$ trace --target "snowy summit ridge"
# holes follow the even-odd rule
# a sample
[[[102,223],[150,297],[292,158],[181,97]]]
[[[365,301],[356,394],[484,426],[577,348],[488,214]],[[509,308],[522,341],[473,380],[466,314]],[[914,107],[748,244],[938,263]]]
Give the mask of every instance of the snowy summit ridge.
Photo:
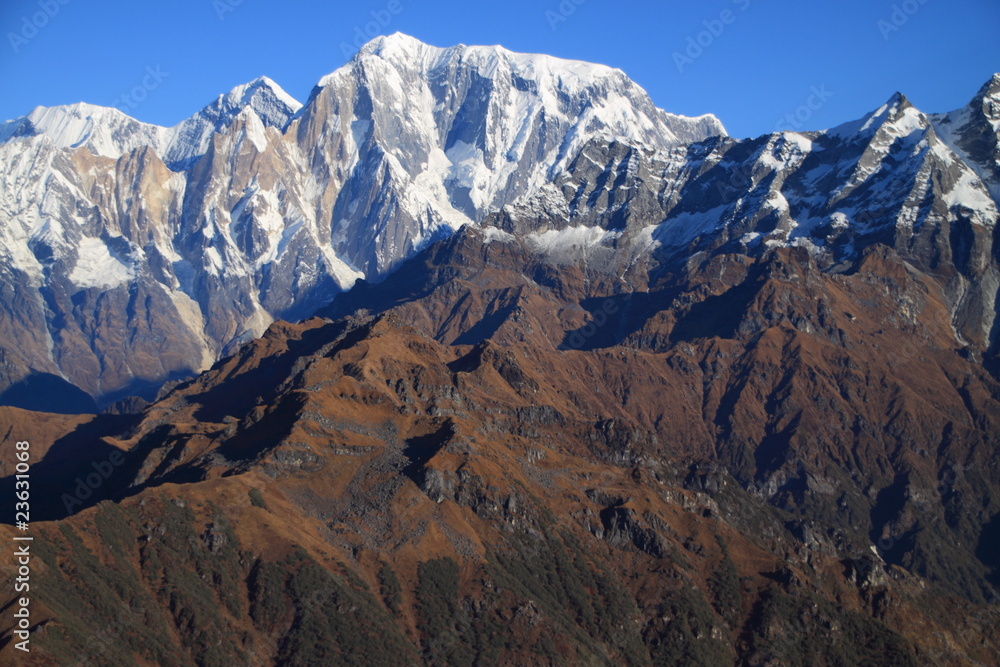
[[[267,77],[261,77],[253,81],[236,87],[178,125],[169,128],[138,121],[117,108],[80,103],[50,107],[37,107],[27,116],[0,124],[0,142],[11,136],[39,135],[49,138],[58,148],[86,148],[95,155],[115,158],[141,147],[150,147],[163,157],[168,164],[185,162],[203,155],[213,134],[225,131],[233,119],[246,108],[259,116],[264,126],[281,127],[303,106]]]

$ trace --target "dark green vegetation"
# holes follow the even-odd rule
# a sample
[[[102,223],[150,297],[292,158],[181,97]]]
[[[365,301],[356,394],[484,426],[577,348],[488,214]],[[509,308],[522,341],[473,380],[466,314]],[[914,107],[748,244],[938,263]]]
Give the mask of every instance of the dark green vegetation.
[[[251,488],[248,493],[252,506],[267,510],[267,505],[264,499],[261,491],[257,488]]]
[[[37,579],[38,595],[60,621],[35,636],[38,647],[61,664],[122,665],[141,660],[163,665],[281,664],[286,665],[487,665],[510,664],[722,665],[735,663],[734,640],[749,654],[795,665],[917,665],[908,644],[876,620],[779,587],[746,596],[733,561],[725,551],[703,590],[674,576],[650,614],[642,612],[612,563],[584,549],[578,538],[543,518],[539,529],[512,534],[503,546],[491,551],[486,565],[462,564],[448,556],[419,562],[409,590],[390,563],[382,560],[374,571],[375,595],[357,571],[327,558],[324,566],[299,546],[280,559],[265,558],[242,548],[227,519],[208,502],[193,508],[179,501],[160,498],[130,507],[104,502],[93,513],[93,526],[102,546],[97,553],[67,522],[39,537],[36,554],[44,565]],[[752,602],[753,612],[744,623],[743,604]]]
[[[400,605],[402,601],[402,591],[400,583],[396,574],[392,568],[386,563],[382,563],[378,576],[382,598],[387,607],[394,615],[398,615],[400,610]]]
[[[888,667],[915,667],[921,663],[914,657],[911,647],[877,620],[870,617],[835,609],[832,605],[819,599],[795,598],[775,589],[765,593],[759,601],[747,632],[750,651],[754,654],[781,656],[789,664],[849,667],[860,665],[882,665]]]
[[[608,661],[620,664],[644,664],[648,661],[639,632],[637,607],[633,598],[612,573],[607,572],[608,563],[596,563],[585,555],[577,540],[569,533],[546,530],[542,536],[522,535],[507,549],[495,554],[491,570],[499,585],[522,600],[530,600],[544,618],[551,619],[553,632],[564,635],[581,662]]]
[[[60,620],[51,630],[38,635],[37,644],[61,664],[115,665],[132,664],[135,656],[162,665],[218,665],[249,664],[257,657],[272,655],[287,665],[396,665],[402,657],[414,655],[412,647],[379,601],[346,578],[323,568],[301,550],[279,562],[265,562],[241,551],[229,525],[219,514],[209,525],[199,526],[191,509],[166,499],[155,509],[148,506],[138,513],[104,502],[94,516],[95,526],[109,554],[98,555],[86,546],[70,525],[62,523],[59,535],[43,535],[37,542],[37,554],[46,567],[37,580],[38,595]],[[239,628],[247,614],[258,633],[251,636]],[[131,564],[137,560],[142,564],[139,571]]]
[[[720,629],[720,625],[707,602],[698,592],[687,588],[682,588],[667,597],[658,608],[657,615],[663,625],[659,628],[655,622],[647,630],[647,638],[651,645],[650,651],[653,664],[658,666],[679,665],[713,665],[732,664],[734,658],[728,642],[723,640],[724,635]]]

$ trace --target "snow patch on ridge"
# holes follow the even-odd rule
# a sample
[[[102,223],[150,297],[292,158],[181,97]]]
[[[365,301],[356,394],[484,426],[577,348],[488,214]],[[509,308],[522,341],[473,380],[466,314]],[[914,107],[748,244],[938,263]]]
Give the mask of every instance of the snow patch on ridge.
[[[606,230],[600,227],[578,226],[576,227],[569,227],[559,230],[552,229],[541,232],[532,232],[525,236],[525,241],[532,250],[541,254],[548,255],[571,250],[584,251],[620,237],[621,233]]]

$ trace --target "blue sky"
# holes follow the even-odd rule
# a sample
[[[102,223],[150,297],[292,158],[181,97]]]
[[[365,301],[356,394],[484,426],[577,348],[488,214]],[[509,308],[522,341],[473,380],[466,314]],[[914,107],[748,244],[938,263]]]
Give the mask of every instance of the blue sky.
[[[501,44],[515,51],[538,52],[618,66],[647,90],[657,105],[669,111],[690,115],[715,112],[735,137],[755,136],[789,124],[790,112],[796,129],[821,129],[862,116],[900,90],[926,112],[946,111],[964,105],[993,72],[1000,72],[1000,3],[995,0],[706,0],[638,1],[618,0],[481,0],[477,2],[442,0],[357,0],[350,2],[235,0],[2,0],[0,8],[0,120],[23,115],[39,104],[48,106],[83,101],[110,106],[126,102],[135,118],[172,126],[238,84],[266,74],[303,102],[318,79],[345,63],[356,42],[379,33],[405,32],[433,45]],[[145,81],[147,88],[134,98],[122,99]]]

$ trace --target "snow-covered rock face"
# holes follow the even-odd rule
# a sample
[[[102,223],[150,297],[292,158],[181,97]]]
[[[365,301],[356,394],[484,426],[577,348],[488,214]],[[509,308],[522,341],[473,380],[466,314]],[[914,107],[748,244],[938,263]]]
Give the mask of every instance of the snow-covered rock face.
[[[989,188],[995,200],[1000,200],[1000,74],[997,74],[981,89],[967,107],[948,114],[934,115],[932,119],[938,133],[954,152],[963,158],[981,177]]]
[[[519,236],[553,262],[594,261],[666,261],[728,244],[751,253],[775,245],[804,245],[831,263],[847,261],[874,239],[891,244],[918,262],[951,270],[962,337],[981,341],[995,311],[995,261],[990,238],[996,222],[997,147],[998,79],[987,85],[968,108],[947,116],[924,116],[900,96],[860,121],[823,133],[782,133],[746,141],[731,140],[715,117],[685,118],[662,111],[625,74],[609,67],[510,52],[500,47],[433,48],[401,34],[371,41],[350,63],[321,80],[303,107],[266,77],[236,88],[172,129],[141,123],[116,110],[81,104],[37,110],[0,128],[0,392],[30,371],[58,374],[103,400],[156,387],[167,378],[195,372],[262,331],[276,318],[303,318],[361,277],[377,281],[428,244],[469,223],[494,229],[498,239]]]
[[[340,198],[334,212],[336,251],[367,274],[383,275],[415,250],[464,224],[481,222],[487,215],[557,180],[587,144],[620,141],[661,150],[726,134],[720,122],[710,116],[694,119],[671,115],[655,107],[646,93],[617,69],[537,55],[516,54],[500,47],[458,46],[441,50],[400,34],[378,38],[364,47],[349,65],[322,79],[310,103],[293,125],[311,165],[321,164],[332,179],[323,185],[351,195]],[[386,227],[385,201],[406,224]],[[373,178],[381,190],[376,197],[370,190]],[[343,141],[331,142],[323,138],[343,134]]]
[[[922,227],[935,228],[964,216],[974,225],[989,230],[997,223],[997,207],[981,178],[938,137],[929,118],[913,107],[905,97],[897,94],[879,109],[861,119],[821,133],[780,133],[742,142],[722,141],[702,156],[686,160],[682,172],[671,179],[681,190],[677,206],[666,211],[666,221],[656,226],[656,236],[664,245],[685,246],[697,238],[710,236],[715,242],[747,237],[749,242],[771,245],[805,245],[834,259],[850,259],[870,235],[911,234]]]
[[[924,115],[899,93],[866,117],[824,132],[777,133],[741,142],[722,137],[662,153],[594,145],[584,153],[593,167],[568,172],[562,186],[562,196],[531,206],[507,207],[496,223],[504,230],[526,232],[552,220],[551,225],[598,225],[621,228],[624,234],[599,241],[604,248],[628,249],[627,259],[643,248],[661,263],[684,261],[697,252],[724,250],[755,253],[782,246],[800,246],[810,251],[820,264],[835,270],[849,268],[873,242],[888,245],[918,269],[943,281],[952,300],[957,344],[985,350],[998,344],[1000,271],[996,241],[997,195],[991,193],[989,164],[995,164],[998,133],[989,120],[991,100],[981,92],[968,108],[948,116],[974,119],[964,123],[966,137],[974,135],[979,143],[966,142],[967,152],[940,131],[940,117]],[[569,201],[561,209],[550,201]]]

